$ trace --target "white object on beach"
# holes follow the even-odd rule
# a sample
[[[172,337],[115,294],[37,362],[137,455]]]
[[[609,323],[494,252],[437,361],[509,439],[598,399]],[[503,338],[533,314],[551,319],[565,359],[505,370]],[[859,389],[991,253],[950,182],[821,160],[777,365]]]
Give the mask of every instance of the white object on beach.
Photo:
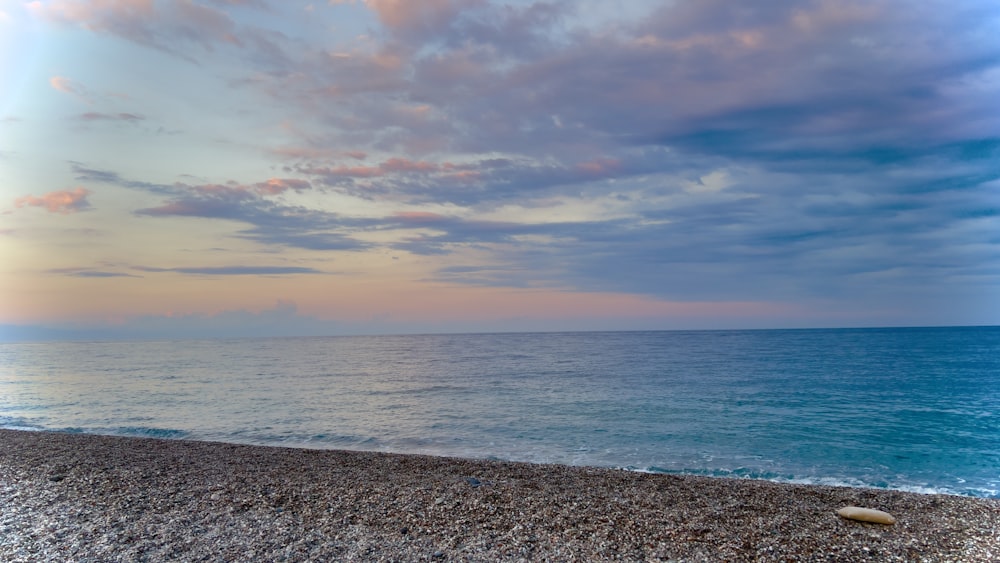
[[[895,523],[896,519],[888,513],[879,510],[864,508],[853,506],[846,506],[837,511],[838,515],[845,518],[855,520],[883,524],[890,525]]]

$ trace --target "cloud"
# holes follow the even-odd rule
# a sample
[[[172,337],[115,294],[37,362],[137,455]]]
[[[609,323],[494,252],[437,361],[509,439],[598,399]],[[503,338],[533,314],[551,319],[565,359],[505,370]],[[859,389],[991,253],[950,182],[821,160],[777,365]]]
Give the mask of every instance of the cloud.
[[[65,25],[82,27],[98,34],[105,34],[173,55],[197,65],[203,64],[205,56],[222,51],[243,53],[258,65],[279,72],[289,61],[288,48],[294,48],[297,44],[279,30],[268,29],[255,25],[240,25],[230,12],[247,17],[243,9],[249,7],[265,12],[274,12],[274,7],[261,1],[218,0],[210,2],[211,6],[189,0],[170,1],[138,0],[124,0],[83,3],[72,0],[58,0],[45,5],[38,5],[33,8],[37,15],[49,21]]]
[[[69,214],[84,211],[90,208],[90,204],[87,198],[92,192],[85,188],[79,187],[73,190],[65,190],[49,192],[40,197],[34,196],[25,196],[15,199],[14,204],[17,208],[29,207],[41,207],[52,213]]]
[[[173,195],[179,192],[175,186],[143,181],[123,179],[117,172],[90,168],[79,162],[69,161],[70,167],[77,180],[85,182],[101,183],[118,186],[161,195]]]
[[[268,245],[276,245],[310,250],[325,251],[360,251],[372,248],[372,244],[355,238],[351,232],[330,232],[331,228],[335,229],[343,227],[333,226],[338,222],[335,216],[325,216],[321,214],[315,214],[312,218],[304,217],[298,223],[300,227],[269,224],[257,226],[237,233],[238,237]]]
[[[277,276],[311,274],[324,274],[329,273],[314,268],[290,266],[257,266],[238,265],[232,266],[175,267],[167,268],[144,266],[126,266],[131,270],[146,273],[174,273],[199,276]],[[120,277],[141,278],[142,276],[122,271],[106,270],[82,267],[47,269],[48,273],[84,278],[113,278]]]
[[[307,274],[321,274],[326,273],[312,268],[283,266],[222,266],[220,267],[189,267],[167,268],[137,267],[138,270],[148,272],[171,272],[191,275],[214,276],[273,276]]]
[[[136,210],[138,215],[161,216],[180,216],[214,218],[237,219],[241,217],[241,209],[234,207],[234,203],[217,197],[209,199],[180,199],[155,207]]]
[[[157,216],[185,216],[215,218],[249,218],[255,213],[263,213],[280,208],[264,196],[279,196],[289,191],[302,192],[311,189],[311,184],[307,180],[294,179],[271,178],[265,181],[252,184],[242,184],[238,183],[190,185],[179,183],[169,187],[157,186],[155,191],[172,193],[176,198],[161,206],[136,210],[137,214]],[[115,173],[104,177],[111,183],[133,187],[134,183],[121,180]]]
[[[115,172],[91,169],[79,163],[71,163],[78,177],[160,195],[168,195],[171,199],[159,205],[135,210],[136,215],[162,218],[177,217],[193,217],[207,219],[223,219],[247,224],[251,227],[237,231],[234,236],[268,245],[274,245],[313,250],[362,250],[370,248],[370,244],[352,236],[354,230],[370,224],[368,220],[347,218],[331,212],[283,204],[270,198],[291,192],[303,192],[312,188],[312,184],[305,180],[290,178],[273,178],[250,184],[239,183],[190,185],[181,183],[167,185],[128,180]]]
[[[343,151],[331,148],[294,146],[283,146],[281,147],[268,147],[265,152],[284,160],[310,160],[328,158],[335,158],[339,156],[344,156],[356,160],[365,160],[367,157],[367,153],[360,151]]]
[[[93,97],[84,86],[68,78],[60,76],[52,76],[49,81],[51,87],[58,91],[69,94],[88,104],[93,103]]]
[[[45,17],[166,49],[228,45],[240,48],[260,79],[244,83],[300,110],[327,128],[322,134],[303,126],[303,144],[287,151],[307,159],[347,145],[369,153],[433,154],[447,151],[476,155],[547,155],[567,166],[609,156],[628,147],[664,146],[685,152],[781,162],[822,159],[828,154],[850,160],[852,151],[881,150],[915,151],[965,136],[955,128],[979,128],[978,137],[989,138],[1000,123],[989,109],[998,92],[994,81],[983,81],[977,92],[971,81],[996,67],[998,48],[988,37],[989,9],[940,3],[920,12],[893,1],[879,3],[807,1],[738,8],[721,1],[649,3],[649,13],[602,28],[592,22],[574,29],[569,25],[586,20],[570,3],[540,2],[519,6],[476,0],[438,0],[419,2],[368,0],[386,36],[376,34],[369,44],[339,50],[294,42],[277,31],[239,24],[224,1],[212,7],[193,3],[115,2],[82,3],[63,0],[36,8]],[[383,172],[372,167],[326,166],[333,174],[367,179]],[[954,49],[932,49],[935,44],[955,45]]]
[[[540,223],[505,221],[475,220],[464,219],[428,212],[400,212],[381,221],[380,228],[387,229],[423,229],[433,231],[433,234],[422,234],[410,237],[391,246],[395,249],[423,255],[445,254],[452,252],[461,246],[493,244],[511,244],[520,247],[519,237],[538,235],[555,237],[572,235],[599,226],[598,222],[578,222]],[[529,246],[536,243],[531,242],[523,246]]]
[[[261,199],[265,196],[279,196],[290,191],[300,193],[312,189],[310,181],[293,178],[271,178],[251,184],[243,184],[233,181],[223,184],[211,184],[191,185],[183,183],[165,184],[125,179],[118,172],[90,168],[80,162],[70,161],[71,168],[77,180],[110,184],[155,194],[172,196],[176,199],[171,203],[160,207],[143,210],[143,214],[184,215],[214,217],[212,205],[217,205],[217,211],[244,201]]]
[[[74,0],[55,0],[47,3],[35,2],[29,4],[29,9],[41,18],[57,23],[82,27],[96,33],[113,35],[138,44],[182,56],[193,61],[193,57],[182,50],[193,45],[206,52],[221,44],[241,45],[241,41],[237,38],[235,24],[225,12],[187,0],[172,2],[159,2],[152,0],[101,0],[90,2]]]
[[[92,122],[97,121],[121,121],[131,123],[136,123],[145,119],[143,116],[131,113],[118,113],[112,114],[97,112],[87,112],[80,115],[76,118],[82,121]]]
[[[278,195],[290,190],[298,192],[302,192],[311,188],[309,181],[298,179],[291,179],[271,178],[263,182],[254,185],[254,191],[262,195]]]
[[[584,161],[569,159],[565,163],[554,159],[520,158],[486,158],[459,163],[391,158],[377,165],[356,166],[352,165],[321,166],[308,163],[292,166],[289,170],[312,177],[315,183],[361,198],[390,197],[395,200],[410,203],[432,202],[462,205],[484,205],[524,197],[541,197],[569,189],[578,192],[588,183],[616,177],[621,179],[659,169],[664,170],[675,165],[678,159],[655,147],[650,150],[623,151],[616,157],[600,156]]]
[[[567,167],[501,159],[455,164],[409,160],[371,166],[380,172],[371,188],[408,202],[418,192],[420,201],[457,204],[465,216],[410,209],[380,218],[348,218],[326,211],[277,204],[269,194],[308,186],[285,179],[243,184],[171,186],[175,198],[161,206],[139,210],[137,214],[231,219],[250,225],[233,235],[265,244],[324,251],[363,250],[377,246],[357,238],[375,231],[394,235],[380,246],[421,256],[462,256],[470,248],[486,257],[487,265],[444,263],[433,276],[440,282],[513,287],[567,287],[589,291],[620,291],[681,300],[710,300],[722,295],[776,301],[784,299],[840,299],[853,294],[875,302],[892,303],[895,286],[871,281],[892,271],[920,281],[925,293],[947,286],[950,280],[995,278],[998,274],[980,266],[1000,259],[998,246],[987,225],[1000,206],[987,187],[999,177],[991,168],[1000,144],[986,141],[937,147],[907,158],[908,174],[900,175],[892,167],[859,175],[850,167],[787,170],[738,166],[702,172],[689,180],[680,180],[691,171],[674,162],[675,171],[665,176],[657,171],[674,158],[660,149],[623,153],[624,157],[586,160]],[[530,207],[533,201],[551,211],[517,220],[479,220],[475,208],[494,209],[508,200]],[[555,206],[576,205],[591,197],[599,209],[613,201],[620,208],[604,219],[593,215],[556,221]],[[446,174],[475,171],[482,182],[448,188]],[[955,159],[964,163],[964,176],[941,164]],[[696,170],[714,162],[681,158]],[[603,200],[611,184],[621,195]],[[957,229],[963,233],[959,239],[942,234]],[[563,186],[572,186],[576,196],[565,195]],[[113,173],[106,178],[129,184]]]
[[[395,174],[405,174],[409,173],[424,174],[436,172],[440,169],[437,164],[424,161],[415,161],[403,158],[393,157],[376,166],[342,166],[330,167],[299,167],[298,171],[307,174],[324,178],[329,182],[335,183],[335,178],[377,178]]]
[[[419,2],[412,2],[405,0],[365,0],[365,4],[375,11],[383,25],[397,33],[428,35],[440,33],[464,9],[483,4],[481,0],[426,0]]]
[[[982,42],[969,41],[966,49],[945,53],[927,51],[927,41],[946,41],[948,37],[976,37],[976,33],[957,33],[978,25],[951,12],[935,22],[857,8],[836,13],[828,4],[778,4],[738,11],[729,4],[680,2],[665,8],[631,30],[631,37],[584,35],[567,45],[550,45],[544,55],[511,65],[501,46],[483,52],[466,44],[410,60],[416,74],[411,90],[433,109],[444,108],[459,134],[458,145],[474,149],[489,143],[495,148],[572,146],[583,139],[620,139],[628,143],[663,144],[679,149],[737,156],[749,150],[776,158],[796,158],[797,151],[844,152],[849,147],[899,146],[908,150],[929,137],[943,143],[942,134],[953,128],[956,100],[944,95],[943,85],[994,66],[998,49]],[[805,18],[813,22],[807,32],[796,25]],[[867,43],[857,36],[879,38]]]
[[[136,275],[123,272],[101,270],[97,270],[86,268],[58,268],[49,270],[48,269],[47,273],[63,275],[82,278],[107,278],[126,277],[137,278],[142,277]]]
[[[211,4],[223,6],[244,6],[258,9],[267,10],[268,6],[265,0],[206,0]]]
[[[981,298],[998,279],[996,219],[1000,148],[1000,46],[993,40],[997,9],[984,3],[932,2],[919,11],[904,3],[809,0],[741,6],[719,0],[643,3],[649,9],[633,18],[593,19],[573,2],[371,1],[364,3],[376,18],[364,38],[292,39],[273,29],[254,28],[221,1],[210,5],[148,4],[163,25],[157,29],[137,16],[144,3],[95,2],[70,14],[67,1],[50,4],[49,16],[144,45],[177,50],[243,75],[230,84],[259,96],[283,123],[279,145],[261,138],[258,152],[278,161],[274,178],[248,178],[221,184],[154,183],[74,163],[79,181],[111,183],[158,196],[134,212],[146,218],[234,221],[233,236],[267,245],[322,251],[382,249],[421,256],[437,282],[516,287],[559,287],[639,293],[669,299],[854,299],[863,307],[961,287]],[[329,202],[359,201],[367,216],[359,217]],[[253,37],[265,38],[276,49],[272,57]]]
[[[492,3],[485,0],[429,0],[421,2],[408,2],[404,0],[366,0],[365,4],[377,14],[379,20],[388,31],[391,41],[406,45],[408,49],[418,49],[423,46],[445,46],[449,48],[484,47],[494,50],[506,57],[525,58],[544,53],[544,49],[554,44],[553,37],[559,35],[558,26],[570,13],[569,3],[557,2],[535,2],[522,6]]]
[[[82,88],[78,86],[71,80],[65,77],[57,76],[52,76],[49,81],[51,86],[56,90],[72,94],[78,94]]]

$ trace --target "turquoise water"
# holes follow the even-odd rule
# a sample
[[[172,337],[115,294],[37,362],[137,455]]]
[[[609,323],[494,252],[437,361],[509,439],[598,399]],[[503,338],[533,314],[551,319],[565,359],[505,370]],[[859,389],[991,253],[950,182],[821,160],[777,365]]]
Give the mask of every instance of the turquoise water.
[[[0,427],[148,436],[318,448],[356,449],[630,468],[636,470],[747,477],[796,482],[867,486],[990,497],[1000,497],[1000,327],[948,328],[435,335],[135,342],[0,343]]]

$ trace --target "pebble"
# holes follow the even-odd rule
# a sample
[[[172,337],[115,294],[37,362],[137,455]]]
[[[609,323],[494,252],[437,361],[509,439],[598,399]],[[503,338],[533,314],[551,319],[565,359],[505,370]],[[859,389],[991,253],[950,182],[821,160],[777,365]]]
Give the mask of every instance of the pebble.
[[[228,444],[0,430],[0,562],[15,563],[53,560],[124,561],[411,561],[454,558],[466,561],[641,561],[851,560],[908,561],[916,554],[929,561],[996,561],[1000,552],[1000,500],[838,487],[793,485],[750,480],[636,473],[618,470],[372,453],[259,447]],[[844,505],[889,507],[904,525],[883,533],[871,525],[831,525],[832,513]],[[57,475],[67,477],[56,487],[47,480]]]
[[[890,514],[886,512],[878,510],[853,506],[847,506],[836,511],[841,517],[853,520],[889,525],[896,524],[896,519]]]

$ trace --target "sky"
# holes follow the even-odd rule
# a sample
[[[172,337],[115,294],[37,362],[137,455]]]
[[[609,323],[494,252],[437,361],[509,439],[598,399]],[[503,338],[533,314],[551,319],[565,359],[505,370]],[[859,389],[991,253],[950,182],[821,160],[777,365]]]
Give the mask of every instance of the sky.
[[[287,0],[0,0],[0,338],[267,336],[433,332],[1000,325],[1000,3],[989,1],[775,0],[769,2],[604,0]]]

